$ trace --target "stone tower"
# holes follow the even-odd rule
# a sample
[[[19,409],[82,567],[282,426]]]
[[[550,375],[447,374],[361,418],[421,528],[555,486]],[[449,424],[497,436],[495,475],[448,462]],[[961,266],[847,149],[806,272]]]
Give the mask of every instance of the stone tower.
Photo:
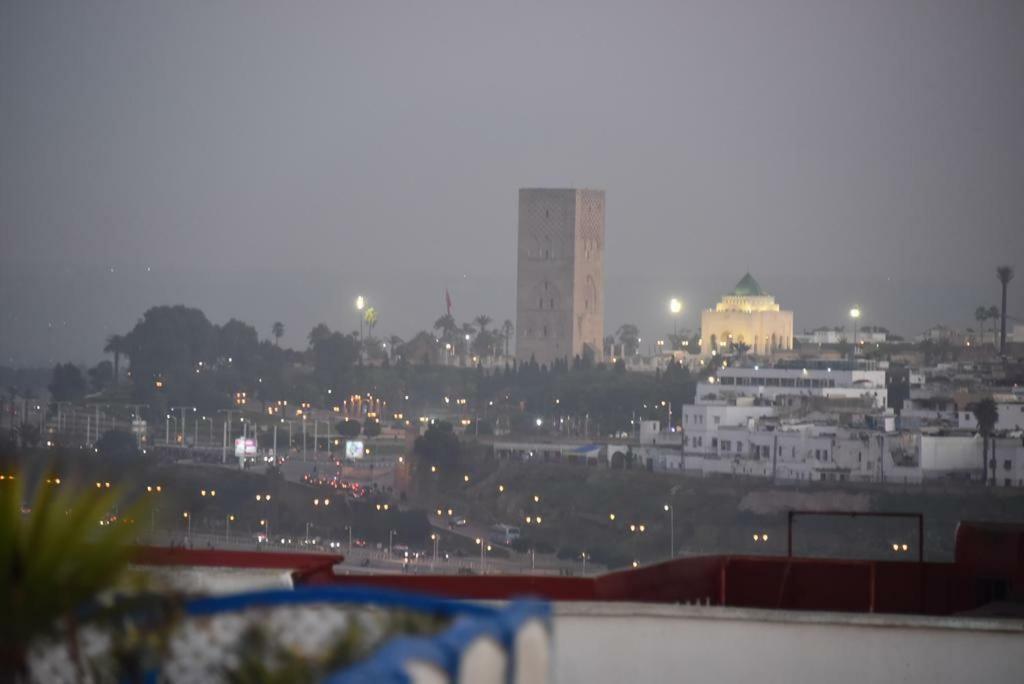
[[[605,196],[602,190],[528,188],[519,190],[516,349],[516,357],[522,363],[534,358],[538,364],[549,364],[558,359],[572,360],[576,356],[592,356],[595,361],[601,360],[603,348],[603,265]]]

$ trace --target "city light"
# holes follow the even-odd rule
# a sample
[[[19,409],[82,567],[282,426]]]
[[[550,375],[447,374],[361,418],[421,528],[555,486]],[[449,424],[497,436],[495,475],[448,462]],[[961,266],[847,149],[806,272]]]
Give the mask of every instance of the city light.
[[[683,305],[681,300],[675,297],[672,297],[669,302],[669,309],[672,314],[678,314],[681,312]]]

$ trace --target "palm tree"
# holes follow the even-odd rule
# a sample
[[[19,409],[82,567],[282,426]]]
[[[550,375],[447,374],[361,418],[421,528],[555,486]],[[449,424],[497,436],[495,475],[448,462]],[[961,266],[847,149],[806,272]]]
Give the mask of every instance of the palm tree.
[[[972,404],[969,408],[974,414],[977,422],[979,432],[983,438],[983,475],[985,484],[989,483],[988,462],[989,442],[995,426],[998,421],[998,409],[994,400],[989,397]]]
[[[974,315],[979,324],[979,345],[984,345],[985,326],[984,322],[988,319],[988,311],[986,307],[982,306],[978,306],[975,311]]]
[[[279,321],[273,323],[272,328],[272,334],[275,339],[275,343],[279,348],[279,339],[283,336],[285,329],[284,324]]]
[[[1001,307],[1000,336],[999,351],[1001,355],[1005,355],[1006,333],[1007,299],[1007,291],[1008,283],[1013,279],[1014,273],[1014,269],[1010,266],[1001,266],[997,268],[997,276],[1001,284]]]
[[[505,347],[505,356],[509,357],[509,346],[510,338],[514,331],[514,326],[510,319],[506,319],[502,326],[502,332],[504,337]]]
[[[113,354],[114,358],[114,381],[115,387],[118,383],[119,377],[119,361],[121,353],[126,350],[126,341],[124,336],[115,334],[108,336],[104,350],[104,352]]]
[[[434,329],[440,331],[441,337],[450,341],[458,329],[454,317],[449,314],[447,314],[437,319],[433,326]]]
[[[485,314],[480,314],[474,318],[474,321],[477,325],[481,333],[486,332],[487,326],[493,321],[490,317]]]
[[[997,322],[1000,317],[1000,312],[999,308],[993,305],[993,306],[988,307],[987,314],[988,318],[993,321],[993,346],[997,346]]]

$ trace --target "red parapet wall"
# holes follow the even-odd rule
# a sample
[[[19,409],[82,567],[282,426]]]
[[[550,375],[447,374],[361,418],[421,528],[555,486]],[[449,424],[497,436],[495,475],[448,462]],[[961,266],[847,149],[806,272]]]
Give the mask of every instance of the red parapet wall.
[[[314,570],[298,572],[293,575],[296,585],[350,585],[382,587],[429,594],[448,598],[486,600],[504,600],[527,596],[559,601],[580,600],[596,600],[595,579],[547,576],[501,575],[334,575],[329,568],[319,568]]]
[[[343,562],[345,556],[339,555],[278,552],[219,550],[213,549],[193,549],[146,546],[138,546],[133,551],[132,562],[141,565],[169,566],[222,567],[254,569],[275,569],[300,571],[321,568],[329,572],[331,566]]]

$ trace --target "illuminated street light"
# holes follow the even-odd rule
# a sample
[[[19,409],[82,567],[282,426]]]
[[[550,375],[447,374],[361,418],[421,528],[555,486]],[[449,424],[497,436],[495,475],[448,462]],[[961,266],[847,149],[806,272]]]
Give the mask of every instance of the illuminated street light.
[[[853,349],[851,359],[855,358],[856,354],[858,330],[857,324],[858,320],[861,316],[861,310],[856,306],[855,306],[849,310],[849,315],[853,322]]]

